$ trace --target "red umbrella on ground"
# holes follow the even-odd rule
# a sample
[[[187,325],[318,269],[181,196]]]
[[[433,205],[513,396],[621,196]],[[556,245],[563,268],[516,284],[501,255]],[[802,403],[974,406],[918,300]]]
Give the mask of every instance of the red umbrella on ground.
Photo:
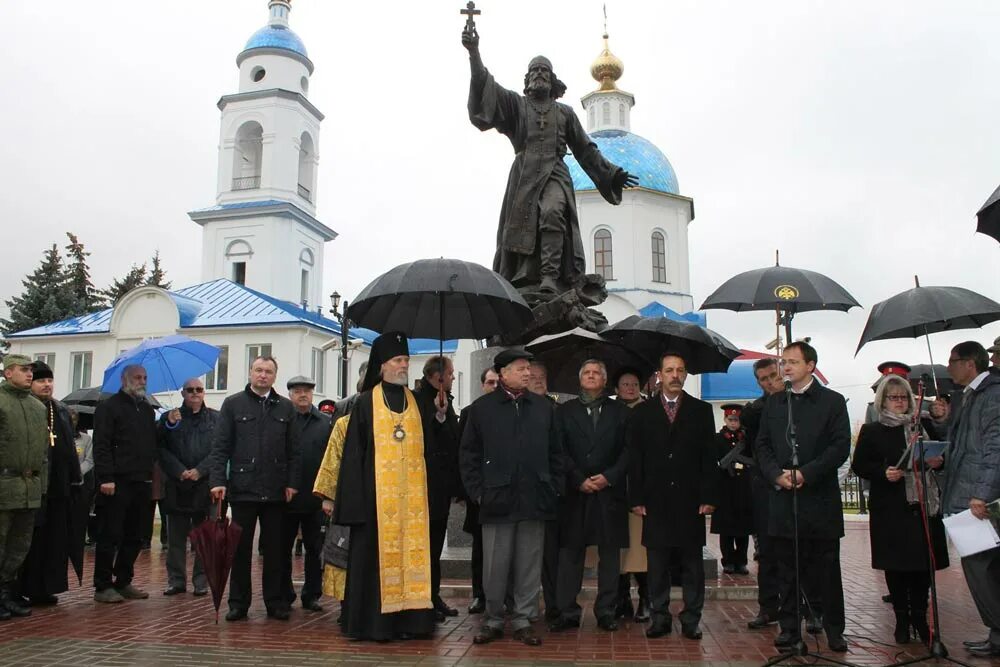
[[[192,530],[189,535],[190,541],[201,561],[212,593],[212,599],[215,607],[217,623],[223,593],[230,574],[242,530],[240,526],[230,521],[222,510],[222,498],[218,502],[217,519],[203,522]]]

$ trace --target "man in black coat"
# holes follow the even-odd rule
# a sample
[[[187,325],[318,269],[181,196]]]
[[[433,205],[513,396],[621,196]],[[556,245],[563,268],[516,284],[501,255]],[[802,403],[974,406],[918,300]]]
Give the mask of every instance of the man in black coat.
[[[228,397],[223,403],[212,453],[211,480],[213,499],[229,496],[233,522],[241,526],[242,530],[230,577],[228,621],[245,620],[251,601],[250,573],[253,541],[258,520],[261,527],[260,542],[263,548],[263,595],[268,617],[287,621],[291,613],[282,583],[282,524],[287,505],[299,491],[301,458],[299,448],[299,431],[294,426],[296,412],[290,401],[273,390],[277,372],[277,361],[271,357],[262,356],[254,359],[250,369],[250,381],[242,392]]]
[[[300,594],[303,609],[320,612],[324,610],[317,600],[322,596],[322,581],[323,565],[321,557],[323,542],[323,526],[325,522],[321,500],[312,493],[316,477],[324,456],[332,427],[331,419],[312,404],[315,384],[311,379],[296,375],[285,384],[296,413],[294,427],[297,431],[301,461],[301,475],[294,486],[300,490],[288,504],[282,527],[283,586],[289,606],[297,599],[292,580],[292,552],[297,534],[301,530],[304,553],[304,581]]]
[[[625,427],[631,410],[622,402],[613,400],[606,395],[607,369],[603,362],[591,359],[584,362],[579,370],[580,396],[560,406],[556,411],[558,431],[564,453],[567,482],[565,500],[560,509],[560,553],[557,593],[560,617],[550,625],[550,630],[557,631],[579,627],[583,611],[576,600],[582,586],[586,548],[591,545],[597,545],[599,558],[598,577],[598,594],[593,608],[599,627],[608,631],[617,631],[616,609],[620,568],[621,549],[629,547],[627,490],[626,479],[628,457],[625,442]]]
[[[146,371],[141,365],[131,365],[122,370],[120,391],[98,404],[95,413],[93,443],[96,480],[100,490],[97,501],[100,527],[95,554],[94,578],[96,602],[119,603],[126,599],[147,599],[149,594],[132,585],[134,563],[139,553],[146,532],[151,500],[153,467],[157,456],[157,435],[154,409],[146,400]]]
[[[191,529],[205,521],[212,506],[209,487],[213,436],[219,419],[219,412],[204,405],[205,392],[203,382],[198,378],[187,379],[182,388],[183,401],[182,406],[163,415],[159,423],[159,455],[160,467],[166,479],[163,504],[169,524],[166,566],[169,584],[162,594],[172,596],[185,592],[187,580],[187,541]],[[196,553],[191,578],[195,596],[202,596],[208,592],[208,582],[200,558]]]
[[[468,614],[482,614],[485,610],[485,594],[483,584],[483,555],[482,530],[479,520],[479,508],[477,504],[466,497],[466,514],[462,529],[472,535],[471,576],[472,599],[468,608]],[[497,388],[500,377],[492,367],[487,367],[480,375],[482,395],[489,394]],[[459,441],[467,423],[470,406],[466,406],[461,412],[459,418]],[[461,495],[466,496],[463,487]]]
[[[786,392],[771,395],[766,402],[756,443],[756,454],[763,478],[771,484],[769,534],[775,538],[775,547],[783,587],[779,620],[781,631],[774,644],[780,648],[796,647],[801,641],[801,621],[796,615],[796,579],[809,575],[820,592],[823,606],[823,624],[830,649],[839,652],[848,650],[844,637],[845,617],[839,551],[844,525],[838,470],[850,454],[850,426],[844,396],[822,386],[813,376],[818,357],[815,349],[806,342],[793,342],[782,353]],[[790,401],[798,448],[798,469],[795,469],[788,433]],[[797,501],[799,572],[795,573],[795,557],[793,500]]]
[[[761,476],[759,464],[751,470],[751,489],[754,530],[756,540],[758,567],[757,577],[758,585],[758,615],[747,623],[749,629],[761,629],[778,621],[780,587],[778,566],[773,539],[769,534],[769,502],[772,485]],[[754,362],[753,371],[758,384],[764,393],[758,398],[744,407],[740,420],[746,432],[747,455],[754,458],[756,437],[760,429],[761,418],[768,396],[783,391],[783,385],[776,358],[762,358]]]
[[[459,429],[457,416],[453,408],[451,392],[455,372],[453,362],[447,357],[433,356],[424,363],[421,386],[414,392],[425,431],[424,453],[426,465],[431,557],[432,599],[438,622],[443,621],[446,617],[458,615],[458,610],[447,605],[440,595],[441,571],[441,556],[445,540],[451,503],[462,494],[458,465]]]
[[[651,607],[651,624],[645,634],[651,639],[671,633],[672,619],[669,609],[670,591],[671,550],[675,548],[681,560],[684,607],[680,615],[683,635],[690,639],[701,639],[702,632],[699,626],[705,597],[705,576],[702,552],[705,542],[705,516],[713,512],[717,503],[719,474],[713,443],[715,433],[712,409],[708,403],[695,398],[683,390],[687,375],[684,359],[678,354],[668,352],[661,357],[659,366],[660,394],[635,408],[628,425],[629,463],[629,492],[632,511],[644,517],[643,544],[647,549],[649,590]]]
[[[75,543],[83,533],[74,529],[74,524],[82,520],[77,509],[80,498],[79,485],[82,479],[75,443],[75,433],[68,410],[63,404],[53,398],[53,373],[50,367],[42,361],[35,361],[32,365],[31,394],[45,405],[49,430],[55,438],[50,441],[48,485],[43,494],[42,506],[37,512],[30,550],[24,561],[19,581],[19,594],[28,598],[32,605],[57,603],[56,594],[68,591],[67,563],[71,553],[82,555],[83,543]]]
[[[505,598],[510,578],[513,583],[514,606],[510,611],[515,639],[533,647],[542,643],[529,623],[536,606],[537,593],[540,582],[545,530],[544,522],[555,519],[559,494],[563,487],[563,459],[553,410],[547,399],[527,391],[531,354],[512,348],[499,353],[494,360],[494,368],[501,378],[498,390],[479,398],[472,404],[462,439],[460,454],[461,475],[468,497],[479,504],[484,546],[484,576],[486,607],[484,622],[473,641],[477,644],[489,643],[503,636]]]

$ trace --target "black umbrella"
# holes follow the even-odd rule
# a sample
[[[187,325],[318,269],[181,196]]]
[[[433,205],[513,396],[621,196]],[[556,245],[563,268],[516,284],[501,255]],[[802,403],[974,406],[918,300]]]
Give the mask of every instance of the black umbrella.
[[[632,368],[638,373],[640,378],[647,378],[654,368],[654,362],[625,347],[618,341],[610,340],[596,333],[580,328],[576,328],[566,332],[539,337],[526,345],[525,349],[531,353],[546,366],[549,390],[569,394],[577,394],[579,390],[579,370],[583,362],[593,358],[603,362],[607,368],[609,378],[615,377],[616,373],[625,368]]]
[[[726,281],[709,296],[702,305],[700,309],[725,309],[739,312],[773,310],[778,315],[778,323],[785,326],[786,341],[791,342],[791,323],[795,313],[822,310],[833,310],[845,312],[860,305],[843,287],[823,274],[806,270],[779,266],[777,251],[775,266],[740,273]]]
[[[66,405],[75,409],[79,412],[92,414],[94,409],[99,402],[108,398],[114,394],[102,392],[100,385],[76,390],[65,396],[61,401]],[[155,408],[163,407],[152,395],[146,395],[146,401]]]
[[[480,265],[455,259],[438,258],[421,260],[397,266],[372,281],[346,309],[346,314],[355,324],[378,332],[399,331],[412,338],[428,338],[441,340],[440,352],[443,357],[443,340],[461,338],[482,339],[510,331],[521,330],[533,320],[532,310],[513,286],[500,275]]]
[[[977,213],[977,232],[982,233],[1000,241],[1000,187],[998,187],[982,207]]]
[[[915,275],[916,286],[877,304],[872,308],[855,354],[868,342],[889,339],[926,337],[929,359],[933,366],[933,357],[930,344],[929,335],[938,332],[982,327],[986,324],[1000,319],[1000,303],[967,289],[956,287],[920,287],[919,280]],[[937,373],[932,365],[931,375],[937,385]],[[942,388],[937,387],[938,396]]]
[[[944,364],[917,364],[910,365],[909,384],[915,393],[918,389],[918,383],[923,380],[925,384],[924,394],[927,398],[937,396],[938,387],[944,396],[958,388],[950,376],[950,372]],[[884,376],[880,376],[872,385],[873,392],[877,389]],[[934,386],[933,378],[936,378],[937,387]]]
[[[601,332],[602,336],[620,342],[626,347],[657,363],[662,352],[671,351],[683,356],[688,371],[695,374],[727,371],[732,361],[741,354],[740,350],[725,338],[710,329],[692,323],[676,321],[665,317],[643,317],[632,315]]]

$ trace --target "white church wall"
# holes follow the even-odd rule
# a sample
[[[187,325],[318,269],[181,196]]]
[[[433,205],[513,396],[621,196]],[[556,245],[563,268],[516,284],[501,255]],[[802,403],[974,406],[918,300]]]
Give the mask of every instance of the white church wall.
[[[278,88],[304,94],[308,92],[308,80],[310,75],[307,67],[300,61],[288,56],[264,53],[247,57],[241,64],[239,70],[239,89],[240,93],[274,89]],[[301,85],[304,78],[307,82],[306,86]]]

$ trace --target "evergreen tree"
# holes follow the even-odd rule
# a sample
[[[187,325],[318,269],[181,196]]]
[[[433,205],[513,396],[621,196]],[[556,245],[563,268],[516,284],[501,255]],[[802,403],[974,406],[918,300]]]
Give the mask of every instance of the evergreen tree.
[[[92,283],[89,266],[87,260],[91,253],[85,250],[84,246],[72,232],[65,233],[71,242],[65,247],[69,261],[66,271],[67,288],[71,291],[76,303],[74,316],[91,313],[104,309],[106,305],[103,295]]]
[[[45,253],[40,266],[29,276],[21,282],[25,288],[21,296],[5,301],[10,311],[8,318],[0,320],[0,327],[5,334],[21,331],[64,319],[75,315],[76,299],[68,288],[62,259],[57,245],[53,244]]]
[[[126,293],[136,288],[147,284],[147,265],[144,263],[140,265],[133,264],[127,274],[122,279],[114,279],[111,285],[102,292],[103,296],[113,305],[117,303]]]
[[[146,284],[151,286],[155,286],[167,290],[171,289],[171,281],[165,281],[166,273],[161,264],[159,250],[157,249],[151,259],[151,269]]]

